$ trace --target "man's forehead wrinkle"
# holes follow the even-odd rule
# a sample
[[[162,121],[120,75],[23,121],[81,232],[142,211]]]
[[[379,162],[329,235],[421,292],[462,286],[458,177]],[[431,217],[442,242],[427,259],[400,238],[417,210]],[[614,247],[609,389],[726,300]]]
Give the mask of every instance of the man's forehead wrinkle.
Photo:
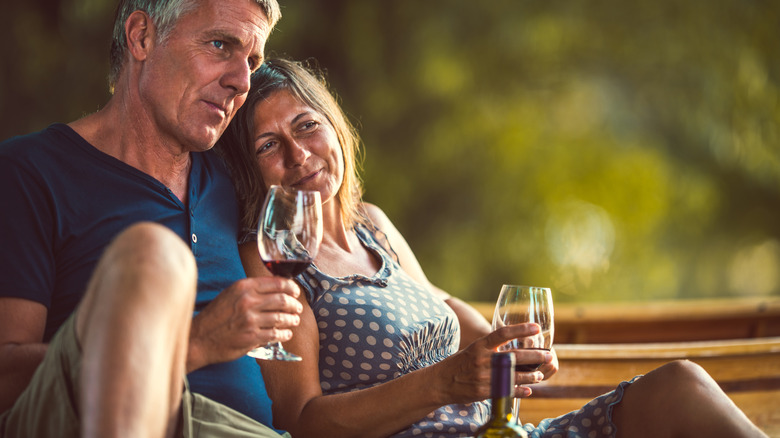
[[[237,43],[243,46],[248,45],[262,44],[269,35],[270,27],[267,16],[259,5],[253,3],[255,6],[248,15],[245,10],[237,11],[227,7],[219,12],[218,19],[214,26],[209,32],[214,34],[223,36],[225,40]],[[231,14],[240,14],[240,15],[231,18]],[[230,24],[238,23],[238,27],[234,27]]]
[[[212,29],[205,32],[206,39],[217,39],[232,43],[241,44],[243,43],[243,39],[238,35],[234,32],[232,32],[222,29]]]

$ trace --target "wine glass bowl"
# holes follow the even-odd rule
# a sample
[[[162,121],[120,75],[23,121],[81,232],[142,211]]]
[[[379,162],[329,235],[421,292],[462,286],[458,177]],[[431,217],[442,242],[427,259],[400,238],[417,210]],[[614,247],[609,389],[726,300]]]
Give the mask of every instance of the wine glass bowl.
[[[519,349],[536,349],[549,351],[552,347],[554,335],[554,313],[551,289],[544,287],[523,286],[511,285],[503,285],[497,301],[492,321],[493,331],[504,326],[531,322],[539,325],[541,330],[537,335],[512,340],[499,347],[499,351],[503,351]],[[528,364],[516,363],[515,368],[516,372],[531,372],[537,370],[542,364]],[[514,417],[519,420],[518,414],[520,399],[516,398],[514,406]]]
[[[257,240],[260,257],[265,267],[274,275],[292,279],[300,274],[312,262],[318,251],[323,232],[321,199],[318,191],[285,190],[282,186],[272,185],[266,195],[258,226]],[[260,359],[294,361],[301,361],[300,357],[284,350],[279,342],[272,342],[265,346],[251,350],[248,355]]]

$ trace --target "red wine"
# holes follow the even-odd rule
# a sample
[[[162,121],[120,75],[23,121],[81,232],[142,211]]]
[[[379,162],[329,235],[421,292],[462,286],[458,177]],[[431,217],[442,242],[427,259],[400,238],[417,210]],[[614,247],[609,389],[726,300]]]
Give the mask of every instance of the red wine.
[[[536,370],[543,364],[539,363],[537,364],[515,364],[515,372],[531,372]],[[549,349],[543,348],[528,348],[528,350],[550,351]]]
[[[274,260],[263,262],[266,268],[275,275],[290,278],[294,277],[301,273],[309,264],[312,260]]]

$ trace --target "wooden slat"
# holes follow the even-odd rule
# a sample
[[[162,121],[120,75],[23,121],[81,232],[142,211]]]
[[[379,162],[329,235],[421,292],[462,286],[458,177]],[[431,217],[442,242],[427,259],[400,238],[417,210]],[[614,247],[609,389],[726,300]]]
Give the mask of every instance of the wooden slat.
[[[748,316],[752,317],[765,315],[780,316],[780,297],[746,297],[742,298],[671,300],[661,300],[646,302],[594,303],[555,303],[556,320],[560,318],[567,321],[592,322],[598,322],[603,320],[636,322],[645,321],[680,320],[705,320],[715,318],[741,316]],[[487,320],[492,319],[495,303],[487,302],[470,302]]]
[[[725,357],[767,353],[780,353],[780,337],[769,337],[767,338],[688,342],[660,343],[645,343],[611,344],[607,346],[600,344],[556,344],[556,348],[559,358],[570,359],[623,359],[664,358],[686,358]]]
[[[612,343],[669,342],[735,339],[780,336],[780,298],[775,297],[657,301],[645,303],[584,303],[578,304],[556,303],[555,310],[556,331],[555,336],[556,343]],[[494,303],[471,302],[488,321],[492,319]]]

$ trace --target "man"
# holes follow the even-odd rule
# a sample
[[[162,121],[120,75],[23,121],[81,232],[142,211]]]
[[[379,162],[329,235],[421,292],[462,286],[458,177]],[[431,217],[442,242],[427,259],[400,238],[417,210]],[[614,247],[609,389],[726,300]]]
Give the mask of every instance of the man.
[[[265,42],[280,15],[277,0],[121,0],[112,43],[111,98],[104,108],[68,125],[56,124],[40,132],[0,143],[0,147],[0,260],[0,436],[133,436],[279,436],[270,427],[270,404],[257,363],[244,353],[271,340],[287,341],[299,319],[298,288],[293,282],[273,277],[246,279],[237,253],[237,209],[232,186],[222,165],[210,150],[246,97],[251,72],[261,64]]]

